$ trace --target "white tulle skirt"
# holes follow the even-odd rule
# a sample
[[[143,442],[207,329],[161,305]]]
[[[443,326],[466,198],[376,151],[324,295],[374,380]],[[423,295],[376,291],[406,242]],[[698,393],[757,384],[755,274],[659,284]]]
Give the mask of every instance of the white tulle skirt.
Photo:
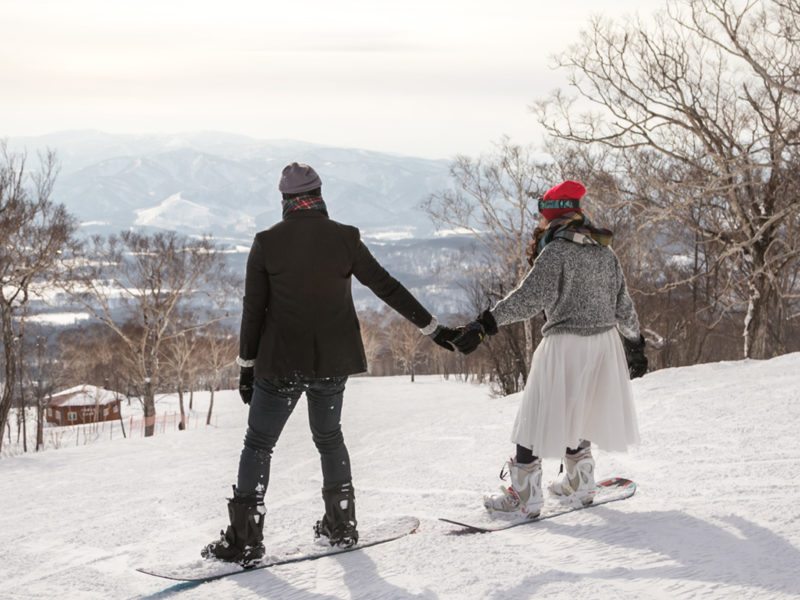
[[[553,334],[544,338],[534,352],[531,368],[513,429],[512,442],[531,449],[534,455],[551,458],[563,456],[567,447],[576,448],[580,440],[589,440],[600,448],[609,451],[626,451],[628,446],[639,442],[638,426],[624,350],[618,332],[613,329],[603,333],[590,336],[568,334]]]

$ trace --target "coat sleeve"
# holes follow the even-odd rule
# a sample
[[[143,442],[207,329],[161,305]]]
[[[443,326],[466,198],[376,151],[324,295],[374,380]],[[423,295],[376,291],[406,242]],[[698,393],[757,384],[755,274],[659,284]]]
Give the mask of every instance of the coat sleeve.
[[[352,271],[357,280],[367,287],[379,298],[397,312],[419,328],[424,328],[432,322],[432,316],[410,292],[384,269],[361,240],[359,235],[357,241]]]
[[[528,273],[521,283],[503,299],[498,302],[490,311],[498,326],[505,325],[534,317],[544,309],[556,302],[560,285],[561,271],[561,261],[556,244],[551,243],[542,250]]]
[[[263,256],[262,248],[257,237],[256,237],[251,248],[247,262],[245,282],[245,293],[243,299],[243,309],[240,332],[240,343],[239,356],[240,360],[246,362],[255,361],[258,352],[259,344],[268,306],[269,290],[269,279]]]
[[[626,284],[625,278],[621,266],[617,257],[615,255],[615,260],[616,278],[618,286],[615,314],[618,324],[618,328],[621,334],[626,338],[630,340],[638,340],[640,336],[640,329],[638,317],[632,299],[629,294]]]

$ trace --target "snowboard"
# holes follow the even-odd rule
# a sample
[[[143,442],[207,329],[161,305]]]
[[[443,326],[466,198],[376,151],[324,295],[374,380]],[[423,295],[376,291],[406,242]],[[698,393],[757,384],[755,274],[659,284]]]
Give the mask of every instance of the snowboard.
[[[613,477],[597,482],[597,491],[591,504],[585,506],[579,502],[573,504],[568,501],[557,500],[553,502],[546,502],[539,516],[531,518],[518,514],[489,513],[484,511],[481,515],[468,522],[445,518],[438,520],[463,528],[462,533],[487,533],[505,530],[520,526],[542,521],[580,510],[586,509],[629,498],[634,495],[637,487],[635,482],[625,478]]]
[[[283,545],[283,547],[270,548],[266,539],[267,551],[272,553],[245,567],[238,564],[199,558],[194,561],[180,565],[147,567],[135,569],[140,573],[177,581],[204,583],[240,573],[317,559],[356,551],[390,542],[416,532],[420,522],[416,517],[399,517],[364,527],[359,527],[359,543],[351,547],[334,547],[312,540],[305,544]]]

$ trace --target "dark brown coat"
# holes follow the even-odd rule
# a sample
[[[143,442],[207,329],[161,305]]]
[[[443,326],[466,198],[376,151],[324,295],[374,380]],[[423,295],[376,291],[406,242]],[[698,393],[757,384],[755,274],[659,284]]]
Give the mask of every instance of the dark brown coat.
[[[357,227],[337,223],[318,210],[300,210],[288,214],[283,221],[256,235],[248,258],[240,337],[240,357],[245,360],[255,359],[255,377],[290,377],[299,375],[314,378],[349,375],[366,371],[367,366],[358,320],[351,296],[351,275],[355,277],[400,314],[422,329],[430,323],[432,316],[410,293],[380,265],[360,239]]]

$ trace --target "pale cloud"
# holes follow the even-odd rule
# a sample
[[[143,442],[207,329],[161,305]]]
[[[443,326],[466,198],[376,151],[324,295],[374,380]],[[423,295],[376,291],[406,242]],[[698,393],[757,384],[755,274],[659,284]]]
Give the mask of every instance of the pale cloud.
[[[654,0],[544,3],[529,0],[436,2],[415,0],[375,2],[349,0],[300,2],[198,1],[0,0],[0,113],[3,117],[0,137],[82,128],[134,133],[197,130],[225,130],[265,138],[293,138],[335,145],[378,149],[432,157],[479,152],[504,133],[521,142],[534,141],[540,135],[527,108],[532,100],[564,82],[560,73],[550,70],[548,57],[574,41],[592,12],[617,15],[637,9],[650,12],[662,3]]]

